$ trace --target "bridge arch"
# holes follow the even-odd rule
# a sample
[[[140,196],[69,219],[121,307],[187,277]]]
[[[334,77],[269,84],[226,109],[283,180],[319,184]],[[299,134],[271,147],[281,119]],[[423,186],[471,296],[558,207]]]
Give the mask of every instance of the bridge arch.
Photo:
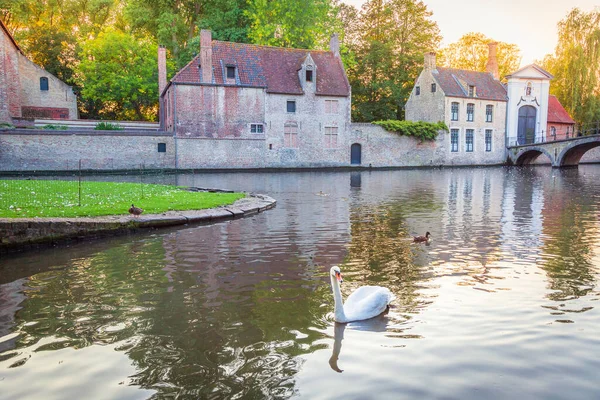
[[[514,164],[518,166],[528,165],[534,163],[540,155],[544,154],[548,159],[551,165],[555,165],[555,161],[553,156],[545,149],[541,147],[527,147],[515,155],[514,160]]]
[[[577,166],[579,162],[586,152],[592,149],[600,146],[600,141],[598,141],[598,138],[590,138],[590,140],[584,141],[579,140],[570,144],[563,149],[557,158],[556,162],[556,166],[561,167],[573,166]]]

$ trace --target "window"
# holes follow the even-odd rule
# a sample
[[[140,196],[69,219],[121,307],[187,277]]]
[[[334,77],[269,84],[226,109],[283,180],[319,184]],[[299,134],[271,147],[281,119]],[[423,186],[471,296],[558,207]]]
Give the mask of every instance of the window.
[[[253,133],[263,133],[263,124],[251,124],[250,127],[250,132]]]
[[[492,122],[493,120],[493,105],[486,105],[486,122]]]
[[[471,85],[469,85],[468,88],[468,96],[470,97],[474,97],[475,95],[475,86]]]
[[[311,70],[306,70],[306,81],[308,82],[312,82],[313,80],[313,71]]]
[[[49,82],[47,77],[40,77],[40,90],[43,91],[48,91],[49,89]]]
[[[526,88],[526,96],[531,96],[532,92],[532,86],[531,82],[528,82]]]
[[[457,129],[451,129],[451,152],[458,152],[459,138],[459,130]]]
[[[469,103],[468,105],[467,103],[467,121],[469,122],[473,122],[474,120],[474,105],[473,103]]]
[[[328,114],[337,114],[338,112],[338,100],[325,100],[325,113]]]
[[[420,95],[420,86],[416,86],[415,89],[415,93],[416,95]]]
[[[459,104],[458,102],[455,102],[451,103],[451,120],[454,121],[458,121],[459,117]]]
[[[325,148],[337,148],[338,131],[338,127],[325,127]]]
[[[226,75],[227,79],[235,79],[235,67],[233,66],[227,66],[226,69]]]
[[[467,129],[465,138],[466,140],[465,145],[466,143],[466,152],[473,152],[473,147],[474,149],[473,142],[474,130],[472,129]]]
[[[164,153],[165,151],[166,153],[166,143],[158,143],[158,152]]]
[[[485,131],[485,151],[487,152],[491,152],[492,150],[492,130],[488,129],[486,130]]]
[[[284,126],[284,147],[293,148],[297,148],[298,146],[297,142],[298,130],[298,125],[295,123],[286,123]]]
[[[556,140],[556,128],[553,126],[551,126],[551,134],[553,138],[553,140]],[[568,129],[567,127],[567,131],[568,133]]]
[[[431,92],[436,92],[436,83],[432,83],[431,86]]]
[[[287,112],[290,113],[295,113],[296,111],[296,102],[294,101],[287,101]]]

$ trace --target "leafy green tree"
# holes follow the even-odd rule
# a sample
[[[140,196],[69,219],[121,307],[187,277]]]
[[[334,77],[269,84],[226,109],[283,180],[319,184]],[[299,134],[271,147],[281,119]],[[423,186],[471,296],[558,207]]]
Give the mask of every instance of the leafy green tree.
[[[404,119],[403,107],[412,89],[413,84],[421,69],[424,52],[433,50],[438,47],[441,37],[436,23],[430,19],[432,14],[421,0],[370,0],[365,3],[360,14],[359,32],[360,36],[357,44],[353,46],[356,57],[356,65],[347,70],[353,93],[352,118],[357,121],[367,121],[397,119]]]
[[[100,33],[97,38],[92,39],[84,43],[80,55],[81,60],[76,70],[82,96],[89,102],[101,102],[103,106],[99,113],[101,117],[109,119],[121,119],[156,120],[158,102],[157,45],[152,40],[138,39],[129,34],[110,28]]]
[[[328,42],[331,35],[339,26],[338,21],[335,17],[336,13],[336,7],[332,0],[282,0],[278,1],[262,0],[249,0],[249,7],[247,14],[250,24],[250,29],[248,35],[252,42],[256,44],[310,49],[324,47]]]
[[[467,33],[456,42],[439,50],[437,59],[438,65],[446,67],[476,71],[485,72],[488,59],[489,51],[488,43],[494,41],[481,33]],[[503,42],[497,42],[497,57],[499,73],[501,79],[518,69],[520,64],[520,48],[515,44],[511,44]]]
[[[558,25],[558,41],[554,55],[547,55],[542,62],[542,66],[555,76],[549,89],[560,101],[573,118],[580,124],[594,123],[600,120],[600,77],[598,71],[600,71],[600,11],[585,12],[575,7]]]

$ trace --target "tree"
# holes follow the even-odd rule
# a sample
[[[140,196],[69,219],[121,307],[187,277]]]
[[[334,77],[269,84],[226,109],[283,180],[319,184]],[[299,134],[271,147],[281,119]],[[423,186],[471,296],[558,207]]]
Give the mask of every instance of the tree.
[[[300,48],[315,48],[324,47],[329,40],[330,35],[335,32],[339,24],[335,17],[336,9],[334,3],[330,0],[281,0],[277,1],[263,0],[249,0],[249,7],[247,14],[250,24],[249,37],[253,43],[265,45]]]
[[[457,42],[451,44],[439,51],[437,59],[439,65],[445,67],[485,72],[489,53],[488,44],[494,41],[481,33],[468,33],[460,38]],[[518,69],[520,64],[520,48],[516,45],[503,42],[497,42],[497,57],[499,73],[501,79]]]
[[[97,38],[89,40],[83,44],[80,56],[81,60],[76,70],[78,82],[81,88],[81,94],[88,102],[102,102],[103,106],[99,116],[110,119],[122,119],[155,120],[158,106],[157,46],[152,39],[135,39],[132,35],[110,28],[99,34]]]
[[[600,12],[596,11],[586,13],[575,7],[558,25],[558,40],[554,55],[547,55],[542,62],[543,67],[554,75],[550,90],[560,101],[565,108],[577,122],[581,124],[594,123],[600,120],[600,77],[598,73],[600,69]]]
[[[430,20],[432,14],[421,0],[370,0],[365,3],[360,14],[360,37],[357,45],[353,46],[356,57],[356,66],[347,69],[353,92],[353,119],[357,121],[368,121],[394,119],[403,119],[403,108],[422,66],[424,52],[436,49],[441,39],[437,25],[434,21]]]

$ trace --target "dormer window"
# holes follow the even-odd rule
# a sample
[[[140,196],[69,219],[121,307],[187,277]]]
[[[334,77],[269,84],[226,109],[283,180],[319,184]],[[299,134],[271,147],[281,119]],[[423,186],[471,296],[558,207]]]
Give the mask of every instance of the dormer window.
[[[235,66],[227,66],[226,69],[226,75],[227,79],[235,79]]]
[[[313,73],[312,69],[307,69],[306,72],[306,82],[312,82],[313,80]]]
[[[468,88],[468,96],[470,97],[474,97],[476,92],[475,90],[475,86],[471,85],[469,85]]]

